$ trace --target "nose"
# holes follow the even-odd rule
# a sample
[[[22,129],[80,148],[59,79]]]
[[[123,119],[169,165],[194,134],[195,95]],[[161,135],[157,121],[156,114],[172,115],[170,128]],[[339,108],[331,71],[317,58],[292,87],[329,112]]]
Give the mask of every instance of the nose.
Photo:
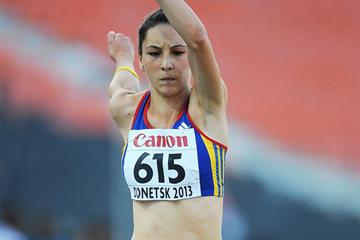
[[[165,71],[169,71],[173,69],[173,65],[172,61],[170,57],[163,57],[161,64],[161,70]]]

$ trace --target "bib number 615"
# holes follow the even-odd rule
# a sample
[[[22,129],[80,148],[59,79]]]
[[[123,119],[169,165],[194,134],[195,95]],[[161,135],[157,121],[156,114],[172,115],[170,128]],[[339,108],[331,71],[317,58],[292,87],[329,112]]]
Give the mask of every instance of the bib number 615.
[[[153,170],[149,164],[143,162],[150,154],[145,151],[138,159],[135,165],[134,170],[134,176],[136,181],[143,184],[148,182],[152,180],[153,174]],[[185,177],[185,172],[184,168],[180,165],[175,163],[175,160],[181,159],[182,153],[175,153],[173,154],[169,154],[168,163],[168,170],[174,170],[177,172],[177,176],[175,178],[169,177],[169,182],[173,184],[180,183]],[[165,154],[161,153],[154,154],[152,159],[157,161],[158,179],[160,184],[165,182],[163,162],[164,155]],[[146,173],[144,177],[140,177],[140,170],[144,170]]]

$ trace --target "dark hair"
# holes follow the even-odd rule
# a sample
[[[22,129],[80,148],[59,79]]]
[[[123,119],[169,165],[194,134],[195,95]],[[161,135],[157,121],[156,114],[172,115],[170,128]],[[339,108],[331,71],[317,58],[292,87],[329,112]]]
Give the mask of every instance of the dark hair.
[[[149,29],[157,25],[162,23],[167,24],[169,24],[169,22],[167,18],[163,12],[162,9],[159,9],[151,13],[146,17],[145,18],[143,22],[140,26],[138,32],[138,52],[139,56],[142,56],[142,45],[144,40],[145,40],[147,32]]]

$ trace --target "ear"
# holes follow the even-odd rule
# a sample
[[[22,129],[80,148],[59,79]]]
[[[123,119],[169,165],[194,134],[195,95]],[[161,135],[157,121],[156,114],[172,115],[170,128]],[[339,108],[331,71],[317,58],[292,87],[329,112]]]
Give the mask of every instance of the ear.
[[[145,72],[145,68],[143,64],[142,63],[142,58],[143,57],[139,56],[138,61],[139,61],[139,65],[142,72]]]

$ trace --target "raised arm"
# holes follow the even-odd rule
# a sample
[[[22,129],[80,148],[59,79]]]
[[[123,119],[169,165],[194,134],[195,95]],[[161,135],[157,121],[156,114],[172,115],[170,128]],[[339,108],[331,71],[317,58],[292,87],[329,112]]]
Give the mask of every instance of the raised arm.
[[[134,69],[134,48],[132,43],[130,39],[122,34],[111,31],[108,34],[108,51],[110,56],[116,64],[116,67],[129,67],[130,69]],[[110,84],[109,88],[109,92],[110,98],[119,91],[135,92],[134,93],[138,92],[140,88],[138,79],[134,75],[131,71],[125,69],[122,71],[117,71],[114,76]]]
[[[140,87],[139,81],[134,70],[134,48],[130,39],[122,34],[111,31],[109,32],[107,37],[108,43],[108,52],[110,56],[116,64],[118,71],[116,71],[112,80],[109,86],[110,106],[110,111],[113,118],[119,127],[123,127],[129,124],[128,118],[132,115],[134,98],[131,96],[139,91]]]
[[[226,103],[227,99],[226,92],[226,88],[222,80],[217,62],[208,36],[205,28],[201,21],[184,0],[156,0],[168,19],[170,23],[187,44],[188,50],[188,57],[194,82],[193,89],[196,93],[199,103],[209,111],[211,111],[219,106],[223,107]]]

